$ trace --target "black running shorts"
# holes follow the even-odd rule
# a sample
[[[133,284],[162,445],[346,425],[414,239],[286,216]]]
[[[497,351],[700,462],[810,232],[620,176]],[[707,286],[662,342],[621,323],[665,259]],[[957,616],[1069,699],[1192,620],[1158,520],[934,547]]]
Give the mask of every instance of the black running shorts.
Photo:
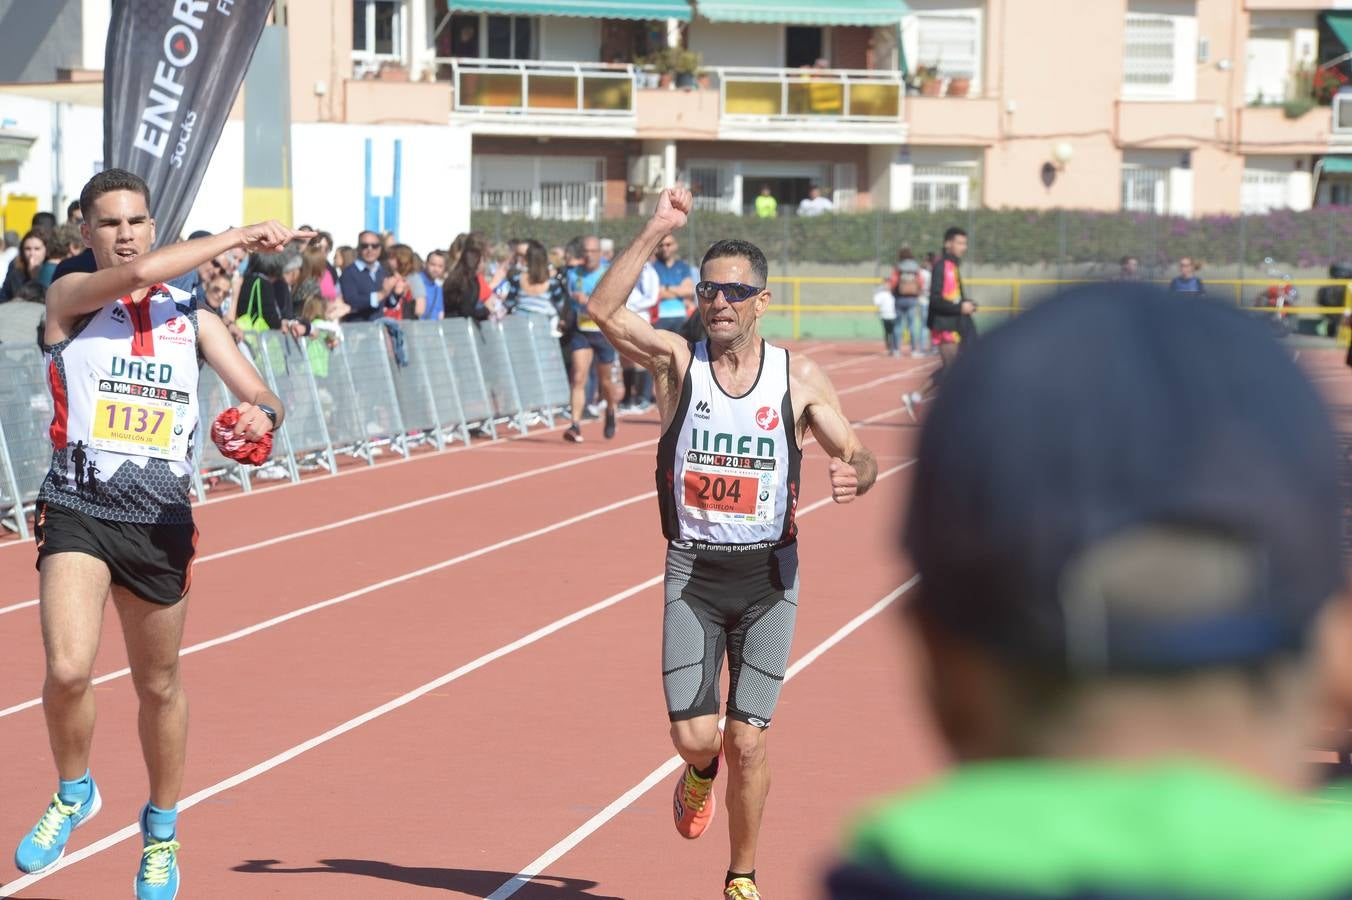
[[[719,709],[719,676],[725,652],[730,673],[727,716],[761,728],[769,726],[785,675],[796,618],[799,584],[796,542],[752,550],[717,549],[677,542],[669,544],[666,563],[663,644],[663,679],[670,720],[675,721],[716,714]]]
[[[38,505],[35,529],[39,569],[45,556],[68,552],[79,552],[102,560],[109,568],[113,583],[146,600],[163,605],[173,605],[186,596],[190,586],[197,533],[194,524],[140,524],[94,518],[66,507],[43,502]]]

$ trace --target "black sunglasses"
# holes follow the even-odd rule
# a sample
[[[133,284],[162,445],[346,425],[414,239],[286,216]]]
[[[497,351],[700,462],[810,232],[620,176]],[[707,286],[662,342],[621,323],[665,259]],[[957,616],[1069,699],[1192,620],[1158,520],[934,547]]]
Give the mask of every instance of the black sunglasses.
[[[700,301],[713,302],[721,291],[727,302],[741,302],[764,292],[765,286],[755,286],[737,282],[725,283],[710,281],[699,281],[695,287],[695,292]]]
[[[377,242],[368,242],[366,243],[361,243],[358,245],[360,249],[380,249],[383,245]]]

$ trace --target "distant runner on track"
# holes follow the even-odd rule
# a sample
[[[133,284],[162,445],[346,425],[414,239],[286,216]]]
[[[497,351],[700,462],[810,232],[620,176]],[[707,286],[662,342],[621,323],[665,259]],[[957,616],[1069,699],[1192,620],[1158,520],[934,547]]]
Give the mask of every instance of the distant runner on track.
[[[46,659],[43,706],[59,781],[53,800],[15,850],[16,867],[29,874],[47,871],[61,859],[72,831],[98,813],[102,800],[88,768],[96,713],[91,676],[109,595],[120,617],[133,682],[140,702],[139,732],[150,783],[150,797],[140,816],[143,844],[134,886],[139,900],[169,900],[179,889],[176,820],[186,747],[187,705],[179,675],[179,655],[197,536],[188,495],[194,442],[199,440],[198,373],[202,360],[211,365],[240,404],[236,435],[255,442],[281,424],[283,406],[237,349],[219,316],[199,316],[190,295],[163,283],[235,248],[269,253],[308,233],[297,233],[272,221],[150,251],[155,235],[147,183],[130,172],[113,168],[96,175],[81,191],[82,232],[98,264],[95,273],[73,273],[52,284],[46,298],[45,353],[53,406],[51,467],[39,493],[35,531],[40,577],[40,616]]]
[[[658,450],[657,481],[663,532],[668,541],[663,646],[663,677],[673,743],[686,764],[676,784],[673,811],[678,832],[688,838],[700,837],[714,816],[715,798],[712,789],[722,751],[727,750],[731,859],[723,894],[734,900],[759,900],[755,869],[757,838],[770,783],[765,738],[785,676],[799,593],[795,521],[802,442],[809,429],[832,459],[828,467],[834,501],[845,504],[869,489],[876,479],[876,461],[851,428],[829,379],[812,360],[767,343],[758,335],[759,320],[770,305],[767,259],[759,248],[740,240],[717,241],[705,254],[695,292],[707,339],[693,344],[671,331],[659,331],[624,305],[646,261],[667,235],[684,226],[694,201],[688,190],[664,190],[651,221],[612,265],[593,293],[588,310],[605,335],[622,354],[652,372],[663,428]],[[719,731],[719,672],[726,651],[730,678],[726,736]]]

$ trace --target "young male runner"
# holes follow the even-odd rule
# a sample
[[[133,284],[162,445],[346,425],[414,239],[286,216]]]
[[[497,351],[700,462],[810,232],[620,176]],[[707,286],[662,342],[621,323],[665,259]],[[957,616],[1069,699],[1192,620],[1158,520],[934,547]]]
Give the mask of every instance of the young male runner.
[[[757,327],[771,300],[765,255],[750,242],[719,240],[704,255],[696,294],[707,339],[692,344],[673,332],[658,330],[624,305],[648,257],[665,237],[684,226],[694,201],[689,191],[679,188],[663,191],[652,219],[618,258],[592,294],[589,311],[611,344],[651,372],[663,425],[657,476],[663,535],[668,539],[663,647],[663,675],[673,743],[687,764],[675,786],[674,815],[678,832],[688,838],[700,837],[714,816],[715,799],[711,789],[724,750],[729,768],[728,804],[731,857],[724,893],[735,900],[759,900],[754,857],[769,781],[765,739],[786,669],[799,592],[794,512],[798,497],[801,443],[809,429],[832,458],[829,469],[834,501],[844,503],[867,491],[876,478],[876,461],[851,428],[828,377],[807,357],[794,357],[760,338]],[[726,651],[730,677],[726,736],[718,729],[719,671]]]
[[[46,659],[43,705],[60,784],[50,805],[18,846],[14,860],[21,872],[43,872],[61,859],[72,830],[98,813],[102,799],[87,767],[96,711],[90,679],[107,598],[111,595],[121,621],[133,682],[140,702],[139,733],[150,782],[150,797],[140,816],[143,846],[134,888],[140,900],[172,899],[178,891],[176,812],[185,755],[187,712],[178,663],[196,536],[188,494],[194,441],[199,440],[198,370],[204,359],[241,401],[236,433],[255,441],[281,424],[283,406],[241,355],[218,316],[198,316],[190,295],[162,283],[234,248],[274,253],[300,234],[272,221],[150,251],[155,235],[147,183],[128,171],[111,169],[94,176],[81,192],[82,232],[96,259],[97,271],[65,276],[48,291],[45,336],[48,376],[55,412],[51,426],[52,466],[39,494],[36,528],[42,630]]]

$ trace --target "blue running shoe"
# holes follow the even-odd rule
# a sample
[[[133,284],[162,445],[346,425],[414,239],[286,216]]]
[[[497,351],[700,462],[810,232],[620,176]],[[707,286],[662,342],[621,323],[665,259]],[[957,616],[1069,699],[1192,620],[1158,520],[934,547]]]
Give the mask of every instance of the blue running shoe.
[[[20,842],[15,854],[15,864],[20,871],[30,874],[42,873],[56,865],[63,856],[67,843],[73,830],[91,819],[100,811],[102,803],[98,788],[91,780],[90,798],[81,803],[65,804],[54,793],[52,802],[34,827]]]
[[[177,896],[180,880],[180,872],[177,856],[181,844],[176,840],[158,840],[150,835],[146,819],[146,812],[143,808],[140,821],[143,843],[141,862],[134,883],[136,900],[172,900]]]

